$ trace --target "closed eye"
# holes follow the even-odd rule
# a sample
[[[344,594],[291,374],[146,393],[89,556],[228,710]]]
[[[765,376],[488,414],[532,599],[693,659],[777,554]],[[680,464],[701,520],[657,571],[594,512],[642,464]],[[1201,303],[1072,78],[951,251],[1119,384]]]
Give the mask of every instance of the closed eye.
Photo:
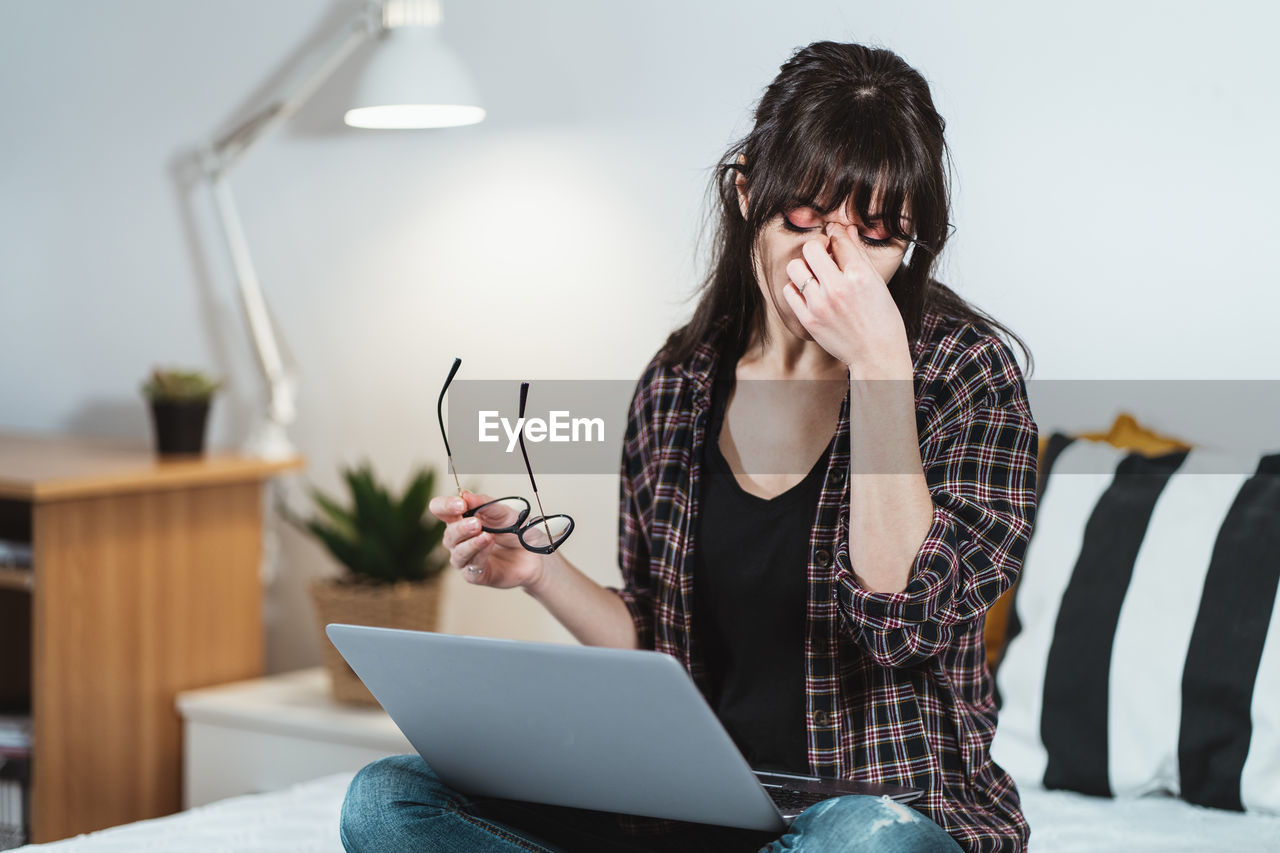
[[[800,207],[787,211],[783,216],[782,223],[785,229],[794,233],[810,233],[823,228],[824,222],[812,208]],[[860,228],[859,232],[862,242],[869,247],[878,248],[886,247],[893,242],[891,238],[876,238],[863,233]]]
[[[784,225],[790,230],[797,232],[810,231],[823,226],[823,220],[813,208],[805,207],[798,207],[785,211],[783,218]]]

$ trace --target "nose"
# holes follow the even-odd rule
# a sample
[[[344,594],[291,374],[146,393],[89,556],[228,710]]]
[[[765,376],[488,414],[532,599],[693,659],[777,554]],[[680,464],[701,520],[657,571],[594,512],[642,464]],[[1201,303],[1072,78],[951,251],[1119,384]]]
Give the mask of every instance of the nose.
[[[851,223],[834,219],[828,219],[824,221],[823,226],[817,237],[820,241],[824,249],[829,251],[831,242],[830,230],[832,227],[839,228],[846,228]]]
[[[821,249],[828,254],[831,254],[831,242],[829,237],[823,232],[816,232],[807,234],[801,245],[808,245],[809,243],[816,242],[820,245]],[[795,250],[796,254],[795,257],[803,259],[803,252],[798,245]]]
[[[856,224],[857,220],[842,217],[840,218],[829,218],[824,221],[824,226],[823,230],[824,236],[828,231],[828,229],[833,227],[842,229],[846,229]]]

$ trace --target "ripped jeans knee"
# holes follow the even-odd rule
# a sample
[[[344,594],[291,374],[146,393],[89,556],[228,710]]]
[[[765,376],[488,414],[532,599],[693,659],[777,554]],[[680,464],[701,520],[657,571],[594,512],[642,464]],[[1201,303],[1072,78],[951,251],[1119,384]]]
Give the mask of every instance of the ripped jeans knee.
[[[957,853],[961,848],[942,828],[921,813],[888,797],[862,796],[844,796],[825,800],[810,807],[795,818],[787,832],[775,841],[761,849],[761,853],[819,853],[853,853],[857,851],[875,851],[888,853]]]

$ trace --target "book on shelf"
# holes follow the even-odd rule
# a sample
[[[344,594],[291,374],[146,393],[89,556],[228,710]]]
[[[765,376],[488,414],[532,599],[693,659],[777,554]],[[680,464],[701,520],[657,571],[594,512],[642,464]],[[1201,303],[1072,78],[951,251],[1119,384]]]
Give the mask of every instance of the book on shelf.
[[[0,714],[0,758],[21,758],[30,756],[31,742],[31,717],[26,714]]]
[[[17,541],[0,539],[0,568],[23,569],[30,569],[32,564],[32,549],[30,543]]]

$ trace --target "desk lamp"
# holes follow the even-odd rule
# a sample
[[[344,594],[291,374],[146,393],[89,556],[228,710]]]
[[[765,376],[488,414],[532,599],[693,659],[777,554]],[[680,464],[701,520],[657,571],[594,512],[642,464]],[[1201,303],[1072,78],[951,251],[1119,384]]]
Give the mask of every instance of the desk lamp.
[[[204,173],[212,187],[217,213],[238,284],[238,289],[260,369],[268,389],[268,409],[246,444],[246,452],[272,460],[296,455],[286,430],[296,417],[297,376],[294,365],[287,363],[253,264],[228,181],[228,174],[257,140],[292,116],[359,46],[372,39],[378,43],[360,77],[343,122],[355,128],[408,129],[453,127],[477,123],[486,116],[467,72],[438,34],[442,14],[440,0],[369,0],[339,36],[319,50],[312,71],[296,81],[283,83],[263,107],[202,148],[201,157]]]

